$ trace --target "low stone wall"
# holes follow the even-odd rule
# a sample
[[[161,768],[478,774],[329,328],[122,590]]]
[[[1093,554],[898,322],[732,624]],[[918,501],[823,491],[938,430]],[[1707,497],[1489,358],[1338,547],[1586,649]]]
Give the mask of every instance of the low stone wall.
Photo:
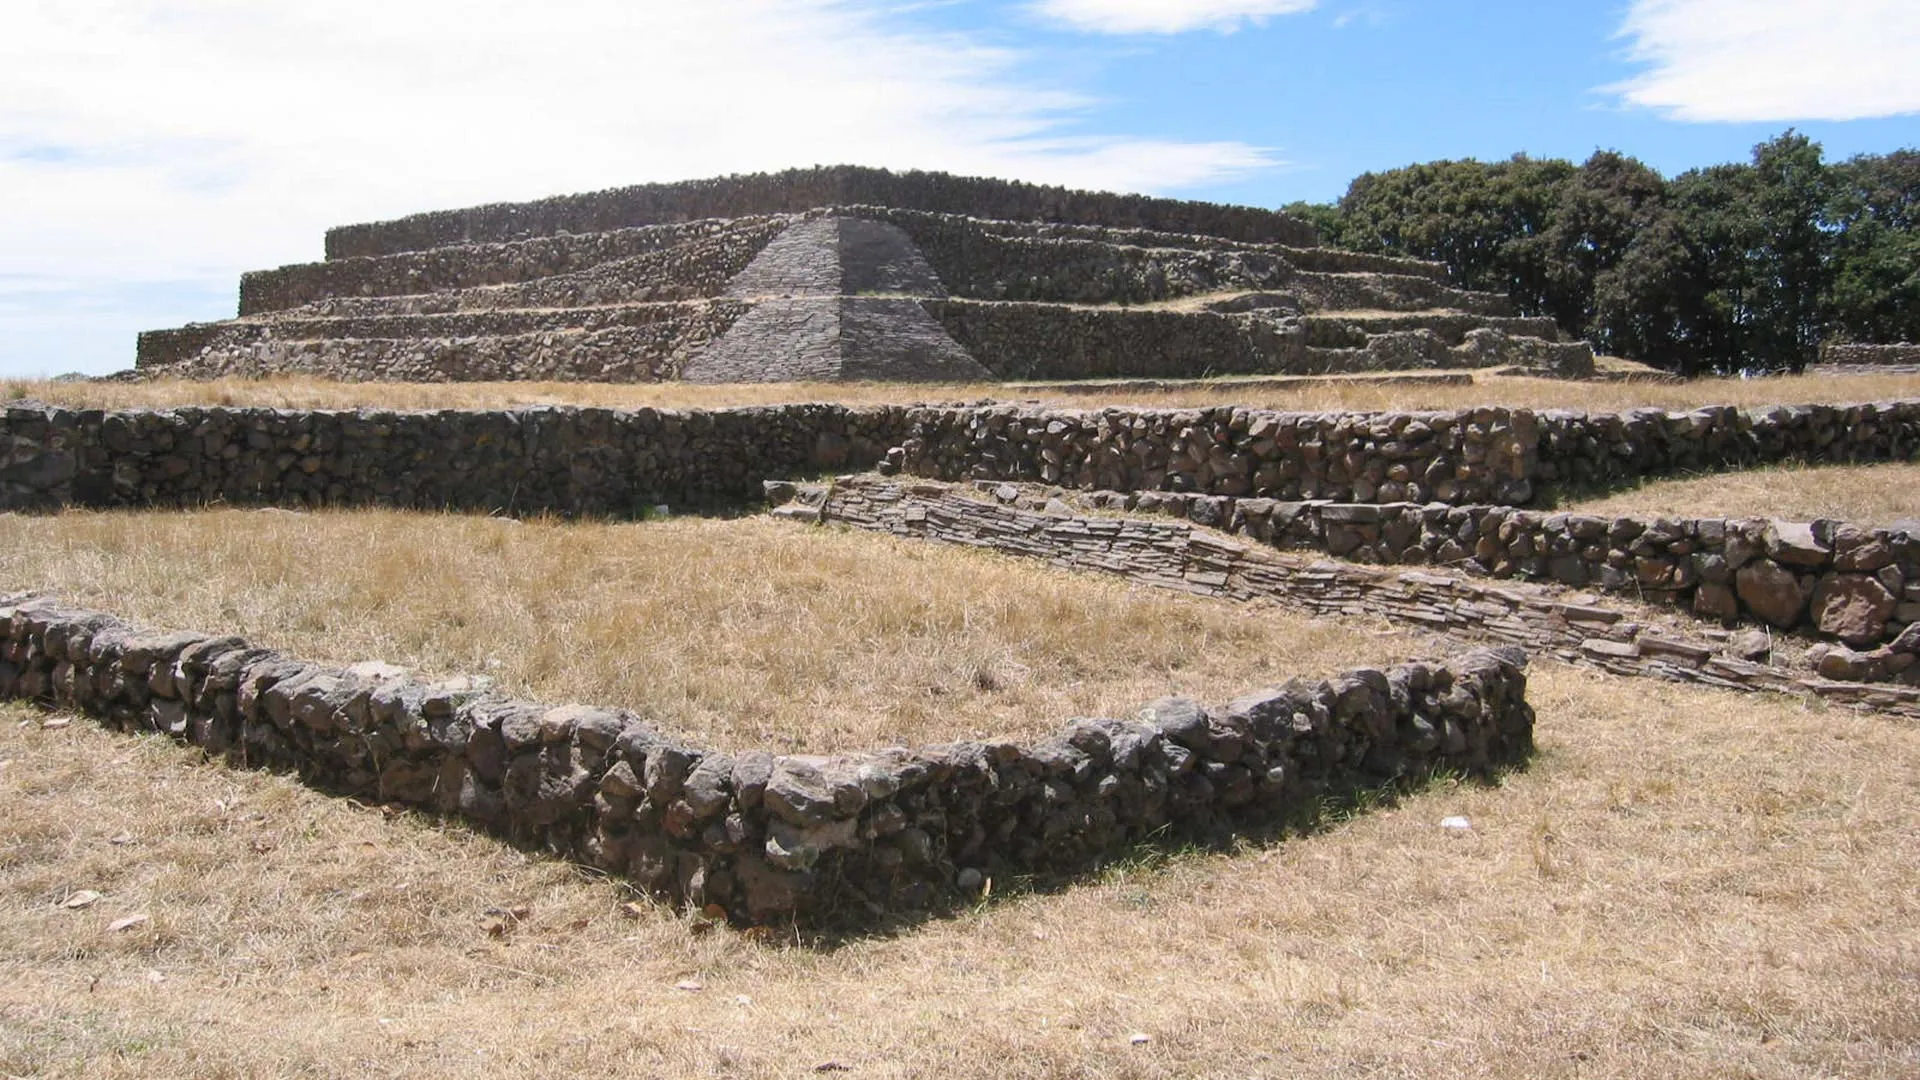
[[[931,478],[1035,481],[1091,490],[1162,490],[1297,500],[1525,505],[1541,482],[1601,486],[1682,471],[1712,471],[1793,461],[1832,463],[1908,460],[1920,453],[1920,400],[1864,404],[1787,406],[1748,410],[1728,406],[1677,412],[1643,408],[1615,414],[1490,408],[1426,413],[1278,413],[1244,409],[1051,411],[1003,407],[939,413],[917,411],[898,463],[906,472]]]
[[[1048,410],[1000,406],[961,410],[913,410],[897,466],[906,473],[929,478],[1034,481],[1094,490],[1166,490],[1282,498],[1326,498],[1341,501],[1422,501],[1523,503],[1533,495],[1539,422],[1529,411],[1493,408],[1416,414],[1282,413],[1229,407],[1183,410]]]
[[[1920,343],[1897,343],[1893,344],[1839,344],[1827,346],[1821,349],[1819,359],[1822,364],[1920,366]]]
[[[0,608],[0,695],[83,712],[121,729],[161,731],[242,764],[295,770],[312,783],[362,798],[458,815],[514,840],[585,862],[693,906],[719,905],[737,920],[867,924],[886,912],[942,908],[976,895],[997,874],[1073,875],[1148,839],[1204,838],[1265,823],[1313,817],[1325,799],[1420,779],[1440,770],[1480,777],[1530,751],[1533,714],[1525,699],[1524,655],[1517,650],[1476,652],[1452,661],[1358,670],[1327,680],[1299,680],[1211,709],[1184,699],[1162,699],[1131,719],[1078,719],[1037,743],[977,742],[826,757],[730,754],[692,746],[651,729],[631,713],[573,705],[555,707],[504,698],[469,679],[424,684],[380,663],[337,668],[297,661],[236,638],[140,631],[105,614],[17,600]]]
[[[0,416],[0,508],[197,506],[209,503],[304,505],[377,505],[507,512],[629,516],[658,504],[702,506],[736,504],[757,499],[763,480],[869,464],[904,437],[904,408],[851,409],[823,404],[699,411],[540,408],[487,412],[286,411],[262,408],[211,408],[110,412],[15,405]]]
[[[326,233],[326,255],[331,260],[467,244],[501,242],[560,233],[586,233],[689,220],[800,212],[821,207],[872,205],[1005,220],[1062,222],[1205,235],[1250,242],[1314,246],[1318,239],[1314,228],[1302,221],[1276,212],[1247,207],[1067,189],[1061,187],[915,171],[896,173],[881,169],[839,166],[630,187],[515,204],[499,204],[421,214],[386,222],[338,227]]]
[[[1249,536],[1284,550],[1311,550],[1355,562],[1438,567],[1499,578],[1544,581],[1575,588],[1590,587],[1691,610],[1704,618],[1804,630],[1860,647],[1891,640],[1920,619],[1920,521],[1911,528],[1869,529],[1829,520],[1809,523],[1652,516],[1598,516],[1523,510],[1508,507],[1300,502],[1147,492],[1057,493],[985,482],[979,485],[992,498],[1028,509],[1072,507],[1170,515],[1231,534]]]
[[[487,412],[298,411],[217,407],[107,413],[15,403],[0,415],[0,509],[62,506],[174,506],[206,503],[360,504],[617,515],[658,503],[712,505],[756,498],[760,482],[820,471],[884,467],[931,479],[1032,481],[1090,490],[1179,492],[1298,501],[1525,505],[1541,479],[1617,479],[1792,460],[1835,462],[1906,459],[1920,450],[1920,400],[1869,405],[1584,415],[1490,408],[1424,413],[1287,413],[1237,408],[1053,410],[1007,406],[895,406],[787,405],[714,410],[617,410],[563,407]]]
[[[1579,487],[1605,487],[1650,476],[1682,472],[1718,471],[1733,467],[1800,461],[1832,464],[1912,459],[1920,454],[1920,399],[1853,404],[1780,405],[1753,409],[1725,406],[1676,411],[1647,408],[1614,413],[1590,413],[1553,410],[1538,412],[1537,480]]]
[[[1757,652],[1735,635],[1682,620],[1652,621],[1539,584],[1496,584],[1421,571],[1397,573],[1359,565],[1297,558],[1179,522],[1038,512],[1001,503],[954,484],[843,477],[828,485],[779,485],[769,494],[794,500],[775,510],[776,515],[799,521],[830,522],[1045,560],[1053,566],[1119,575],[1136,583],[1241,601],[1270,600],[1321,614],[1387,619],[1456,637],[1522,646],[1530,652],[1627,675],[1646,676],[1732,689],[1793,692],[1920,718],[1920,686],[1842,681],[1754,660],[1773,651],[1763,634]]]
[[[1848,344],[1828,345],[1821,349],[1818,362],[1808,367],[1806,373],[1810,375],[1859,375],[1920,374],[1920,343],[1899,343],[1895,344]]]

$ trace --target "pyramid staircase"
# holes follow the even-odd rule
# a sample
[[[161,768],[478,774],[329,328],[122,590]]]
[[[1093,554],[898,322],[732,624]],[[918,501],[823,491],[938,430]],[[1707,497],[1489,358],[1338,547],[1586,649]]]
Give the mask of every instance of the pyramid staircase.
[[[1514,317],[1504,297],[1450,288],[1440,265],[1315,247],[1305,226],[1272,212],[880,170],[816,171],[644,188],[351,227],[329,235],[329,260],[244,275],[237,319],[140,334],[137,367],[144,375],[195,378],[300,373],[355,380],[495,380],[692,381],[891,380],[936,382],[1350,372],[1516,365],[1569,376],[1592,370],[1586,345],[1560,342],[1551,320]],[[848,193],[889,197],[892,203],[793,207],[789,204]],[[938,209],[966,197],[1008,216],[978,217]],[[700,209],[738,212],[693,220],[662,220]],[[824,172],[843,180],[829,191],[812,180]]]

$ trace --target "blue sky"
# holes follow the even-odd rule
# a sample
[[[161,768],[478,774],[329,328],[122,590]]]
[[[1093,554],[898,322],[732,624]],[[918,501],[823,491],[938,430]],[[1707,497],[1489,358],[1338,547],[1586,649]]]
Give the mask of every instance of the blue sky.
[[[1601,147],[1632,154],[1667,173],[1745,157],[1752,144],[1795,125],[1837,157],[1920,145],[1920,5],[1910,0],[1426,0],[548,0],[335,0],[323,5],[263,5],[251,0],[15,0],[0,13],[0,376],[109,371],[131,365],[135,331],[231,316],[240,271],[317,259],[325,227],[425,210],[651,181],[835,162],[925,168],[1272,206],[1337,198],[1356,174],[1439,157],[1584,156]]]

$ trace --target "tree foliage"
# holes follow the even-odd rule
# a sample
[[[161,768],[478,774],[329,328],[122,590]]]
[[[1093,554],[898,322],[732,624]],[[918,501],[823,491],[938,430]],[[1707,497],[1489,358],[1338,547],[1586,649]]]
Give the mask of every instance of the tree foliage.
[[[1799,370],[1826,340],[1920,341],[1920,152],[1905,150],[1828,165],[1818,144],[1790,130],[1755,147],[1749,161],[1697,169],[1669,179],[1629,156],[1600,150],[1582,164],[1517,156],[1501,162],[1440,161],[1360,176],[1338,203],[1288,207],[1317,225],[1327,242],[1358,250],[1442,261],[1461,287],[1506,293],[1523,314],[1549,316],[1602,351],[1682,371]]]

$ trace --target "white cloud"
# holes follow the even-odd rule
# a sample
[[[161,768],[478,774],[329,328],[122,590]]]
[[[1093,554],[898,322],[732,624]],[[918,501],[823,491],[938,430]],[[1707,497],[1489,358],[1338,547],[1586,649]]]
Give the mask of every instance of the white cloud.
[[[1905,0],[1634,0],[1620,33],[1631,40],[1630,57],[1649,66],[1642,75],[1605,89],[1632,104],[1658,110],[1673,119],[1694,122],[1779,122],[1801,120],[1847,120],[1920,113],[1920,2]]]
[[[1258,24],[1268,16],[1294,14],[1314,9],[1318,0],[1036,0],[1032,8],[1043,16],[1082,31],[1115,34],[1171,34],[1203,29],[1229,32],[1248,22]]]
[[[16,313],[34,301],[23,282],[61,282],[67,311],[89,308],[82,294],[126,298],[134,282],[167,283],[167,296],[232,286],[240,270],[316,258],[325,227],[426,210],[664,180],[832,163],[930,168],[1117,190],[1157,191],[1233,178],[1276,163],[1250,145],[1084,133],[1092,100],[1029,78],[1033,58],[962,35],[923,29],[889,0],[336,0],[323,4],[267,4],[252,0],[13,0],[0,15],[0,287],[0,370],[104,369],[131,363],[132,340],[77,346],[75,361],[19,353]],[[160,323],[230,316],[227,311],[188,310]]]

